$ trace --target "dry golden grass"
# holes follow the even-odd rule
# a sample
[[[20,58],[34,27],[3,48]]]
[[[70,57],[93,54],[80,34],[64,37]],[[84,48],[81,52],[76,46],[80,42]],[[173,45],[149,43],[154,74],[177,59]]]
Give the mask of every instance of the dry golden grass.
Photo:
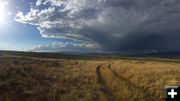
[[[164,101],[164,85],[180,85],[180,64],[171,62],[152,61],[134,60],[107,59],[95,60],[86,60],[56,59],[29,58],[25,57],[5,56],[0,56],[0,101]]]

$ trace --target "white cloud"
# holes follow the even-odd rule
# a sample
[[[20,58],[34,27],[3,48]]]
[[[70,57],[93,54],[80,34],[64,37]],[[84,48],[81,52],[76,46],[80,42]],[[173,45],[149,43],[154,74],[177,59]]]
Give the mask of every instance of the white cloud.
[[[36,6],[40,6],[43,2],[43,0],[37,0],[36,5]]]
[[[84,50],[88,51],[97,50],[101,47],[95,43],[88,43],[87,41],[87,43],[71,42],[53,42],[53,43],[46,45],[40,45],[36,46],[29,50],[30,51],[41,51],[39,52],[48,51],[54,52],[59,51],[70,51],[68,50],[75,51],[80,51]]]

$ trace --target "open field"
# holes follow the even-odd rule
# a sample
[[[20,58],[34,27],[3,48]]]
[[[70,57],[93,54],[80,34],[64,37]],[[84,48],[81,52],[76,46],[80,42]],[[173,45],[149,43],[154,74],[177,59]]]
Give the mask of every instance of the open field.
[[[137,59],[105,59],[101,58],[95,59],[72,59],[68,58],[62,59],[35,58],[30,57],[4,55],[0,54],[0,101],[164,101],[164,85],[180,85],[180,64],[179,60],[161,60],[157,61],[148,59],[149,60]]]

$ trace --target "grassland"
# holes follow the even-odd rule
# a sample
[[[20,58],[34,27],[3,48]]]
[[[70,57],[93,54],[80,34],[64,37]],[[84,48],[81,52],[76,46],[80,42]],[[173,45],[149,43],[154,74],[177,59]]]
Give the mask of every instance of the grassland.
[[[180,63],[178,59],[174,60],[164,59],[114,59],[101,58],[95,59],[83,58],[77,59],[65,58],[51,59],[49,58],[35,57],[4,55],[0,54],[0,101],[164,101],[164,85],[180,85]]]

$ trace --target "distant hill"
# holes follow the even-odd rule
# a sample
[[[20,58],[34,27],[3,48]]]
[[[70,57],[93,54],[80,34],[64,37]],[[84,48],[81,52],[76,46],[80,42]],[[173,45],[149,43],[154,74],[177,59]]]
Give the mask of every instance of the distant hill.
[[[89,58],[118,58],[135,57],[143,57],[143,58],[147,57],[151,57],[168,58],[180,58],[180,52],[158,52],[154,53],[140,54],[131,55],[118,53],[95,53],[97,52],[88,53],[70,52],[28,52],[12,51],[1,51],[0,49],[0,54],[14,55],[21,56],[35,57],[44,58],[53,58],[57,59],[64,58],[73,59],[80,58],[84,59]]]
[[[44,58],[48,58],[59,59],[63,58],[70,59],[91,59],[95,58],[93,59],[100,58],[111,58],[109,57],[113,58],[113,55],[109,54],[99,53],[86,53],[70,52],[29,52],[13,51],[4,51],[0,50],[0,54],[8,55],[23,56],[31,57]]]
[[[158,52],[154,53],[149,53],[145,54],[135,55],[133,56],[147,57],[154,57],[167,58],[180,58],[180,52]]]

